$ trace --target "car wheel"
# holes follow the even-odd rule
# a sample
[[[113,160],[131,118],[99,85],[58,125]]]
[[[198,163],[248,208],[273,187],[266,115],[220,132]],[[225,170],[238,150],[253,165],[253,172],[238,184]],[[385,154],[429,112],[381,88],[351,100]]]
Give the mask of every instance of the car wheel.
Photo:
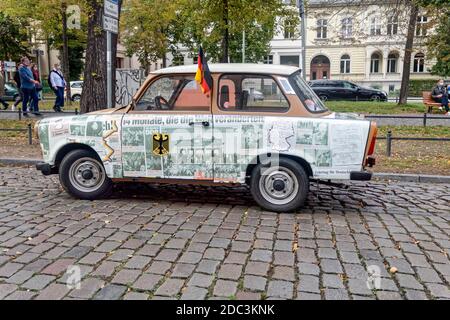
[[[285,158],[280,158],[277,166],[269,166],[262,164],[258,164],[252,171],[250,183],[250,190],[255,201],[263,208],[271,211],[280,212],[288,212],[296,209],[303,205],[309,191],[309,179],[303,167],[293,160]]]
[[[372,101],[380,101],[380,96],[376,95],[372,95],[370,99]]]
[[[81,99],[81,95],[77,94],[72,96],[72,101],[77,102],[79,102]]]
[[[324,100],[324,102],[328,100],[328,97],[325,95],[319,95],[319,97],[323,102]]]
[[[107,176],[103,165],[94,152],[82,149],[78,149],[70,152],[63,159],[59,168],[59,175],[60,181],[63,187],[68,193],[77,198],[91,200],[107,196],[111,193],[113,184],[110,178]]]

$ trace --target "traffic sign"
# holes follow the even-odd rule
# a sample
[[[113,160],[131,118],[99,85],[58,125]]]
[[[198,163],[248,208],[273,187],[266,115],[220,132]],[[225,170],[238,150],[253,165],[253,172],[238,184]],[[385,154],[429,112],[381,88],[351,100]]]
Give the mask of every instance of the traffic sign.
[[[119,11],[118,0],[105,0],[104,3],[104,15],[117,19],[119,18]]]
[[[118,20],[104,15],[103,18],[103,29],[106,31],[113,33],[118,34],[118,30],[119,26]]]
[[[16,63],[12,61],[4,61],[4,70],[8,72],[12,72],[16,70]]]

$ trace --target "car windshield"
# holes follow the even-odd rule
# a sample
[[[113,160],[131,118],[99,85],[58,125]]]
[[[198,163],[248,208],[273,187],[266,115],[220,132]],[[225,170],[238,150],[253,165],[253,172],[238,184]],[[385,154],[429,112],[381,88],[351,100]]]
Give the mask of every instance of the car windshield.
[[[309,85],[305,82],[301,76],[300,71],[293,73],[289,78],[290,82],[294,89],[297,95],[300,99],[305,107],[312,112],[324,112],[328,110],[318,96],[314,92]]]

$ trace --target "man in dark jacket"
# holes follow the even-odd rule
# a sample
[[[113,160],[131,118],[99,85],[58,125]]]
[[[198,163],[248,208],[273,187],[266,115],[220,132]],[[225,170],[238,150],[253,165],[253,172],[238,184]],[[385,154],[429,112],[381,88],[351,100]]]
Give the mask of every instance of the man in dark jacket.
[[[21,88],[21,83],[20,78],[19,71],[18,71],[22,65],[23,64],[19,63],[17,70],[14,75],[14,80],[18,89],[19,93],[19,97],[14,103],[14,108],[18,106],[23,100],[23,94]]]
[[[449,110],[448,92],[443,79],[440,79],[437,83],[437,84],[433,89],[431,94],[434,101],[435,101],[441,104],[441,106],[445,108],[446,114],[446,115],[450,115]]]
[[[23,95],[23,106],[22,111],[24,116],[27,116],[27,105],[29,100],[31,100],[31,107],[33,114],[37,115],[41,115],[38,108],[38,98],[36,89],[35,85],[39,83],[38,81],[34,80],[32,72],[29,67],[30,65],[30,61],[27,56],[21,59],[22,66],[18,70],[20,75],[21,87]]]

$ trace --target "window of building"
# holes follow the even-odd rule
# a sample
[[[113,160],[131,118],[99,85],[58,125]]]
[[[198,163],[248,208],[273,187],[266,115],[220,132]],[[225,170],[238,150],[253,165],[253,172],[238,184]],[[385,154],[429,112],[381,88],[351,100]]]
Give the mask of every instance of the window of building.
[[[377,35],[381,35],[381,25],[379,17],[371,17],[370,22],[370,35],[374,36]]]
[[[264,61],[263,59],[264,64],[273,64],[273,55],[268,55],[264,57]]]
[[[424,72],[425,57],[423,53],[418,53],[414,56],[413,67],[413,72],[417,72],[419,73]]]
[[[350,73],[350,56],[348,54],[344,54],[346,55],[341,56],[340,65],[340,73]]]
[[[346,38],[350,38],[352,37],[352,33],[353,23],[352,18],[349,17],[347,18],[342,19],[341,24],[341,31],[342,37]]]
[[[287,19],[284,23],[284,38],[287,39],[291,39],[295,38],[295,25],[294,21]]]
[[[165,76],[158,79],[151,83],[141,98],[136,104],[135,110],[140,111],[156,111],[158,112],[166,110],[193,111],[210,111],[210,97],[202,93],[200,86],[195,80],[193,75],[182,76],[174,75],[172,76]]]
[[[416,36],[426,36],[427,34],[427,17],[425,16],[419,16],[417,17],[416,32]]]
[[[299,56],[297,55],[290,56],[286,55],[287,56],[280,56],[280,64],[283,65],[287,65],[299,67]]]
[[[318,19],[317,22],[317,38],[320,39],[326,39],[327,37],[327,25],[328,21],[325,19]]]
[[[398,33],[398,15],[395,14],[388,17],[387,24],[387,35],[397,35]]]
[[[387,73],[396,73],[397,71],[397,65],[398,55],[395,53],[391,53],[388,55],[387,66]]]
[[[395,85],[394,84],[390,84],[389,87],[389,92],[394,92],[395,90]]]
[[[381,55],[378,53],[373,53],[371,56],[370,73],[379,73],[381,68],[380,69],[381,59]]]
[[[274,112],[287,111],[289,108],[289,104],[280,88],[273,78],[268,76],[259,75],[231,74],[222,76],[219,81],[219,93],[218,100],[220,109],[231,111],[235,111]]]

